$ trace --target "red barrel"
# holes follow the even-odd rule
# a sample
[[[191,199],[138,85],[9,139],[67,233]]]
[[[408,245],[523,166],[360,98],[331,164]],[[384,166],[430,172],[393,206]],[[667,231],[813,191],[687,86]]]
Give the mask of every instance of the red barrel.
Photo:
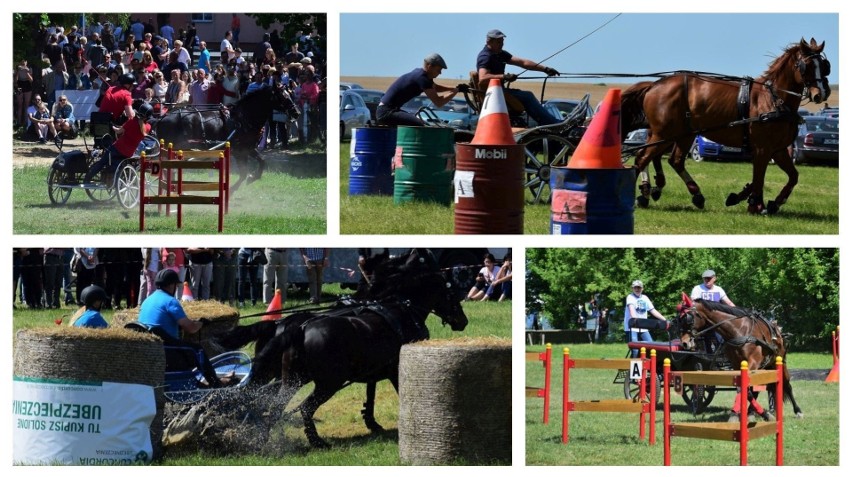
[[[454,228],[456,234],[523,234],[524,226],[524,145],[483,145],[456,144],[456,170],[454,178],[455,194],[455,215]]]

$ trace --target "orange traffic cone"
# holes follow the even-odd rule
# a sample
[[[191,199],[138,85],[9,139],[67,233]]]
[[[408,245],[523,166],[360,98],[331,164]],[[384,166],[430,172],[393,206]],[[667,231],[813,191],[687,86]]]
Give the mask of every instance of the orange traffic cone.
[[[182,301],[194,301],[194,297],[193,297],[191,289],[188,282],[184,282],[182,295],[181,300]]]
[[[281,310],[282,308],[281,291],[280,289],[276,289],[274,296],[267,308],[267,313],[262,317],[262,321],[274,321],[282,318]]]
[[[603,100],[600,110],[594,117],[567,166],[571,169],[623,169],[621,158],[621,89],[610,89]]]
[[[483,105],[474,137],[470,144],[475,145],[515,145],[516,141],[513,136],[506,102],[504,97],[501,83],[499,79],[491,79],[483,101]]]
[[[839,359],[837,362],[836,360],[832,369],[825,380],[825,382],[832,383],[839,383]]]

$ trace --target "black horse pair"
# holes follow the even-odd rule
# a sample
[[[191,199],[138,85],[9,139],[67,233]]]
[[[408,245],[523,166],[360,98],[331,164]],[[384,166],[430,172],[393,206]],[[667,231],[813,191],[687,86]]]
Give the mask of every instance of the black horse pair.
[[[270,410],[270,414],[285,415],[284,408],[303,385],[314,382],[314,391],[296,408],[301,412],[308,441],[313,447],[324,447],[328,445],[318,434],[313,418],[315,411],[342,388],[352,383],[367,383],[367,399],[362,413],[366,426],[373,432],[382,431],[373,414],[376,382],[387,379],[397,388],[399,355],[402,345],[430,338],[425,322],[431,312],[456,331],[464,330],[468,321],[460,303],[458,290],[439,268],[432,253],[424,249],[416,249],[398,257],[389,257],[386,252],[368,259],[363,271],[371,277],[365,300],[339,305],[327,310],[296,313],[276,322],[262,321],[252,325],[241,326],[219,339],[219,344],[228,349],[237,349],[255,341],[254,376],[251,385],[262,386],[280,378],[279,410]]]
[[[153,121],[154,130],[159,138],[173,144],[176,149],[180,150],[221,148],[227,140],[231,142],[232,156],[236,161],[240,176],[230,190],[235,191],[246,180],[250,183],[260,178],[264,169],[264,160],[257,150],[265,125],[271,117],[273,110],[284,111],[292,120],[299,116],[300,110],[288,93],[283,89],[276,87],[263,87],[241,97],[226,116],[218,107],[205,109],[198,107],[188,106],[170,110],[163,118]]]

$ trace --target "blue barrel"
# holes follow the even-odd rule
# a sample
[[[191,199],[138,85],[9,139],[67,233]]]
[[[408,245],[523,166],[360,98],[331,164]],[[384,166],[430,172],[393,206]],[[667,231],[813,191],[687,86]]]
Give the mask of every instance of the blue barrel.
[[[552,167],[550,182],[552,194],[551,213],[551,234],[556,235],[616,234],[634,234],[634,202],[635,172],[634,168],[616,169],[575,169]]]
[[[393,193],[392,162],[395,153],[397,129],[391,128],[357,128],[353,132],[350,148],[349,195],[389,195]]]

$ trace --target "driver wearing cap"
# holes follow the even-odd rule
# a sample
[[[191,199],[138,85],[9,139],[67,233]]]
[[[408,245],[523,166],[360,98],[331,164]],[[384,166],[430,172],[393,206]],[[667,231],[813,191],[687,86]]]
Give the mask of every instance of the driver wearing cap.
[[[632,292],[627,296],[625,304],[624,321],[624,329],[627,341],[630,342],[642,341],[647,342],[653,341],[652,337],[648,329],[631,327],[629,323],[631,319],[647,319],[649,315],[663,321],[667,321],[665,317],[655,309],[651,301],[643,292],[644,287],[642,281],[635,279],[632,283]],[[631,349],[631,357],[637,357],[639,352],[637,349]]]
[[[554,69],[524,58],[517,57],[503,49],[505,35],[501,30],[493,29],[486,34],[486,44],[477,56],[476,65],[480,90],[487,90],[490,79],[498,79],[508,84],[517,79],[518,75],[505,72],[506,64],[510,64],[524,69],[543,72],[549,76],[558,76],[559,72]],[[531,92],[517,89],[504,87],[505,96],[512,97],[522,104],[525,111],[541,125],[557,124],[561,120],[554,117],[548,112]]]
[[[447,66],[443,58],[438,53],[432,53],[424,58],[423,66],[401,76],[392,84],[382,97],[376,111],[377,123],[387,125],[422,126],[426,123],[414,114],[401,109],[405,103],[423,93],[433,104],[438,109],[446,104],[459,92],[458,88],[451,88],[434,83],[434,79],[438,77]]]
[[[728,297],[726,293],[721,287],[716,285],[716,275],[715,271],[711,269],[706,269],[702,275],[703,283],[695,286],[692,290],[690,295],[693,300],[700,299],[707,301],[720,302],[729,306],[736,306]]]
[[[197,321],[190,320],[183,309],[181,303],[174,297],[178,286],[181,282],[177,273],[171,269],[163,269],[158,272],[155,281],[157,290],[145,299],[140,307],[138,322],[148,328],[164,341],[166,345],[190,347],[197,350],[202,350],[201,346],[194,343],[185,342],[180,339],[180,330],[190,334],[195,334],[209,321],[203,318]],[[222,385],[206,355],[203,356],[202,368],[206,380],[215,387]]]

